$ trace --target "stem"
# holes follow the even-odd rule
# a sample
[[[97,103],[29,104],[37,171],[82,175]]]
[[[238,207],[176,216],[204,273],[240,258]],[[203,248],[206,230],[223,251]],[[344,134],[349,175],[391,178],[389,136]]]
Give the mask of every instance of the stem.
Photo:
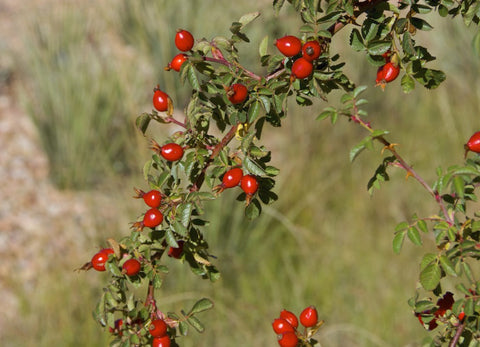
[[[390,151],[396,159],[401,168],[403,168],[407,173],[407,175],[411,176],[420,183],[435,200],[439,206],[443,213],[448,224],[451,226],[454,224],[453,218],[449,214],[443,202],[439,193],[433,190],[427,182],[412,168],[394,148],[395,144],[391,143],[382,135],[373,138],[385,146],[384,148]],[[371,133],[374,131],[370,124],[362,120],[358,115],[358,109],[356,105],[354,99],[353,114],[347,114],[348,117],[356,123],[361,125],[365,129]]]
[[[215,58],[211,57],[204,57],[203,59],[206,61],[212,62],[224,65],[230,68],[236,67],[237,68],[241,69],[246,75],[255,80],[259,81],[263,78],[240,65],[240,64],[231,63],[228,61],[224,59]]]
[[[165,121],[171,123],[173,123],[186,129],[187,127],[185,123],[179,121],[172,117],[168,117],[164,118]]]
[[[229,131],[225,135],[219,143],[213,148],[212,152],[196,181],[190,190],[191,192],[198,191],[201,187],[204,181],[206,172],[208,168],[213,161],[218,155],[221,151],[233,138],[240,123],[236,123],[238,124],[233,125]]]
[[[449,347],[454,347],[457,345],[458,341],[462,334],[465,327],[465,323],[463,323],[459,325],[454,337],[453,338],[450,342],[449,345]]]

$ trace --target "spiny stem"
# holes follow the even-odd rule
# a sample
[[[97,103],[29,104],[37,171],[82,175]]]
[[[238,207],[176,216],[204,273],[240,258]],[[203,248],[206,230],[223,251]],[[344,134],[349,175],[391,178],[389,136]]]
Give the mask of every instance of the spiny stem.
[[[427,182],[411,167],[395,149],[393,144],[386,140],[384,135],[374,137],[374,139],[378,141],[384,145],[386,149],[390,151],[396,159],[400,166],[411,176],[420,183],[435,200],[439,206],[443,213],[447,222],[450,226],[454,224],[454,222],[452,218],[448,212],[443,202],[441,197],[438,192],[433,190]],[[371,133],[375,132],[374,131],[370,124],[364,121],[358,115],[358,109],[356,105],[354,99],[353,114],[348,114],[347,116],[356,123],[360,125],[365,129]]]

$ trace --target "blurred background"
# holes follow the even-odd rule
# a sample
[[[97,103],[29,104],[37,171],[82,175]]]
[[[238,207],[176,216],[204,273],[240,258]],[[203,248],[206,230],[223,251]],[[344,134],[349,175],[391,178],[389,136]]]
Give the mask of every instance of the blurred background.
[[[140,171],[149,154],[147,140],[134,129],[134,120],[140,113],[151,110],[151,90],[157,83],[173,97],[178,111],[188,102],[189,90],[179,83],[177,73],[162,70],[176,53],[173,40],[176,28],[189,29],[197,39],[229,34],[230,23],[246,13],[259,11],[263,14],[245,30],[252,42],[240,44],[242,64],[261,74],[257,47],[264,35],[270,35],[270,53],[276,38],[296,31],[300,23],[288,6],[275,18],[269,0],[227,1],[107,0],[102,1],[0,0],[0,253],[1,257],[0,276],[0,346],[107,346],[110,337],[94,321],[91,313],[108,277],[103,273],[73,271],[91,258],[108,237],[120,238],[129,232],[129,224],[144,211],[133,196],[133,187],[147,188]],[[216,301],[214,310],[201,314],[207,330],[201,335],[195,332],[180,340],[181,346],[277,346],[271,323],[284,307],[298,314],[305,306],[315,305],[326,323],[317,336],[322,346],[419,346],[426,334],[406,303],[415,291],[421,255],[432,245],[426,237],[424,250],[407,243],[400,255],[394,255],[391,245],[395,225],[416,212],[423,217],[437,212],[435,203],[412,178],[406,181],[403,172],[391,170],[391,180],[370,198],[365,186],[381,160],[380,149],[362,154],[352,165],[348,159],[349,150],[366,135],[360,128],[341,119],[336,126],[314,119],[327,104],[322,102],[307,110],[290,104],[290,113],[281,128],[266,128],[262,142],[272,150],[273,164],[281,169],[276,188],[280,200],[266,209],[260,218],[252,222],[243,217],[243,205],[235,200],[236,194],[228,192],[207,207],[206,218],[212,221],[206,236],[224,277],[215,284],[198,279],[185,267],[167,259],[172,269],[159,296],[158,306],[166,311],[188,307],[197,299],[204,296]],[[433,36],[419,34],[415,37],[439,59],[430,66],[446,71],[448,78],[437,90],[427,91],[420,87],[406,97],[397,80],[383,91],[374,87],[376,68],[365,63],[364,56],[347,48],[349,30],[340,31],[330,50],[343,54],[347,70],[353,80],[369,86],[367,91],[369,119],[375,128],[392,130],[389,140],[400,144],[398,150],[429,183],[435,178],[435,168],[463,162],[463,146],[473,131],[480,130],[478,112],[480,100],[479,62],[470,45],[476,30],[464,27],[459,18],[453,21],[432,16]],[[164,139],[173,129],[154,125],[147,136]],[[338,94],[333,94],[330,101],[335,106]]]

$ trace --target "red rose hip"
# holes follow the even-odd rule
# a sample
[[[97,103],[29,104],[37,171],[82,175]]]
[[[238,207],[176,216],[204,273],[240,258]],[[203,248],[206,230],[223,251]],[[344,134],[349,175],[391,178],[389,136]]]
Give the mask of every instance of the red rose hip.
[[[298,326],[298,320],[295,314],[291,312],[284,309],[285,310],[282,310],[280,314],[280,318],[282,318],[286,320],[291,325],[295,328],[299,327]]]
[[[142,195],[142,197],[145,203],[150,207],[154,208],[158,208],[160,205],[162,200],[162,196],[160,192],[157,190],[152,190]]]
[[[283,334],[287,332],[294,332],[295,330],[294,328],[289,322],[282,318],[276,318],[272,323],[272,327],[276,334]]]
[[[238,168],[235,168],[228,170],[225,174],[222,179],[222,184],[221,184],[223,188],[231,188],[237,186],[240,182],[243,176],[243,172],[242,169]]]
[[[248,90],[245,85],[238,83],[231,85],[227,90],[227,94],[229,101],[233,104],[239,104],[245,101],[248,95]]]
[[[184,241],[182,240],[181,240],[177,242],[179,247],[175,248],[176,247],[170,247],[168,252],[168,256],[171,257],[178,259],[182,256],[181,255],[183,252]]]
[[[164,92],[158,89],[154,89],[153,101],[153,105],[156,110],[160,112],[164,112],[168,110],[169,104],[169,95]]]
[[[471,151],[476,153],[480,153],[480,131],[478,131],[473,134],[465,145],[465,148],[466,152]]]
[[[175,44],[178,49],[185,52],[191,50],[194,44],[194,40],[193,36],[189,31],[180,29],[178,29],[175,38]]]
[[[313,64],[308,60],[302,57],[303,58],[299,58],[293,63],[292,68],[292,75],[300,79],[306,78],[312,74],[313,70]]]
[[[241,188],[247,195],[254,195],[258,188],[258,182],[256,178],[254,176],[250,175],[246,175],[242,177],[240,182]]]
[[[168,327],[164,320],[162,319],[157,319],[152,321],[149,327],[149,331],[152,336],[155,337],[162,337],[166,335],[167,335],[167,331]]]
[[[283,37],[276,40],[275,44],[278,50],[284,55],[288,57],[291,57],[296,55],[299,54],[302,48],[302,44],[300,40],[296,37],[291,35],[288,35]]]
[[[299,317],[300,318],[300,322],[303,326],[308,328],[311,327],[315,326],[318,322],[318,314],[316,308],[313,306],[309,306],[302,311]]]
[[[98,271],[105,271],[105,264],[108,259],[108,253],[107,253],[102,250],[98,252],[92,257],[91,262],[93,268]]]
[[[377,70],[376,83],[378,85],[383,85],[390,82],[394,81],[398,76],[400,71],[400,67],[396,65],[391,62],[387,62],[386,64],[382,66]]]
[[[154,228],[161,224],[163,220],[163,215],[159,210],[155,208],[150,208],[145,214],[143,220],[143,224],[145,227]]]
[[[293,332],[285,332],[278,340],[278,342],[279,346],[284,347],[296,347],[298,344],[298,339],[297,335]]]
[[[180,71],[181,67],[186,60],[187,60],[187,56],[185,54],[181,53],[175,56],[168,65],[167,70],[170,69],[172,69],[178,72]]]
[[[161,153],[160,153],[163,158],[169,161],[176,161],[182,158],[183,154],[183,148],[179,145],[175,143],[169,143],[161,147]]]
[[[155,337],[152,342],[152,347],[169,347],[171,346],[171,342],[169,336],[167,335],[165,336],[159,337]]]
[[[302,57],[309,61],[312,61],[316,59],[320,56],[322,51],[320,45],[318,41],[308,41],[303,45],[302,50]]]
[[[123,264],[122,269],[123,269],[122,272],[127,275],[129,276],[133,276],[139,273],[141,268],[141,266],[140,262],[136,259],[132,259],[134,258],[128,260]]]

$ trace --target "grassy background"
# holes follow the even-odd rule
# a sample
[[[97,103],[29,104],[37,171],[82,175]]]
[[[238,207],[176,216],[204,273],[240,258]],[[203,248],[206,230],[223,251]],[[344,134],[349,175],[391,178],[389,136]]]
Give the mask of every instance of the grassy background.
[[[348,150],[365,135],[362,130],[342,120],[334,127],[327,121],[317,122],[314,117],[326,104],[322,103],[309,110],[291,105],[291,112],[283,127],[267,129],[263,141],[272,150],[274,164],[281,169],[276,191],[281,198],[253,223],[244,219],[242,207],[229,192],[208,206],[206,216],[212,222],[206,234],[224,277],[218,284],[202,282],[187,270],[174,262],[158,304],[167,311],[187,306],[197,298],[207,296],[215,301],[215,309],[202,315],[207,331],[201,336],[194,332],[180,340],[182,346],[276,346],[270,323],[284,307],[298,313],[306,306],[315,304],[326,324],[318,336],[323,346],[416,346],[426,334],[405,303],[414,292],[422,250],[407,244],[400,255],[393,255],[391,244],[394,225],[415,213],[426,215],[437,212],[435,204],[413,179],[405,181],[402,171],[391,171],[392,180],[371,198],[366,191],[366,183],[381,159],[379,151],[364,153],[353,165],[348,162]],[[121,216],[131,221],[141,212],[128,187],[144,185],[139,169],[148,155],[146,141],[134,131],[133,122],[135,116],[150,109],[151,88],[158,83],[173,97],[179,110],[187,100],[188,91],[178,83],[177,74],[164,72],[163,68],[174,54],[173,35],[178,26],[190,30],[197,38],[227,35],[229,24],[245,13],[260,10],[263,16],[248,29],[252,44],[241,44],[245,66],[258,71],[257,45],[266,33],[273,39],[296,29],[299,23],[290,11],[283,11],[280,18],[274,18],[269,1],[122,1],[56,4],[55,9],[34,9],[26,24],[25,53],[17,63],[23,105],[37,126],[51,165],[52,180],[61,188],[101,192],[113,199]],[[457,22],[434,20],[436,35],[417,37],[439,58],[434,67],[447,71],[448,79],[437,91],[418,89],[408,96],[402,94],[398,80],[383,91],[373,87],[376,68],[366,64],[361,54],[352,53],[346,45],[349,31],[341,32],[332,44],[332,50],[345,54],[347,68],[353,79],[370,86],[366,96],[371,101],[367,107],[373,126],[393,130],[389,140],[400,144],[398,149],[429,182],[434,178],[435,168],[461,162],[464,144],[471,133],[480,128],[478,117],[480,94],[478,72],[479,64],[470,47],[473,32]],[[93,250],[87,249],[83,258],[68,260],[40,278],[34,295],[24,296],[18,327],[7,333],[4,346],[106,346],[109,338],[93,321],[91,313],[105,278],[101,273],[73,274],[71,270],[89,259]],[[129,230],[124,218],[106,222],[100,214],[97,224],[101,232],[94,242],[101,243],[108,236],[120,237]],[[160,138],[171,130],[155,126],[153,136]],[[108,177],[108,183],[98,177]]]

